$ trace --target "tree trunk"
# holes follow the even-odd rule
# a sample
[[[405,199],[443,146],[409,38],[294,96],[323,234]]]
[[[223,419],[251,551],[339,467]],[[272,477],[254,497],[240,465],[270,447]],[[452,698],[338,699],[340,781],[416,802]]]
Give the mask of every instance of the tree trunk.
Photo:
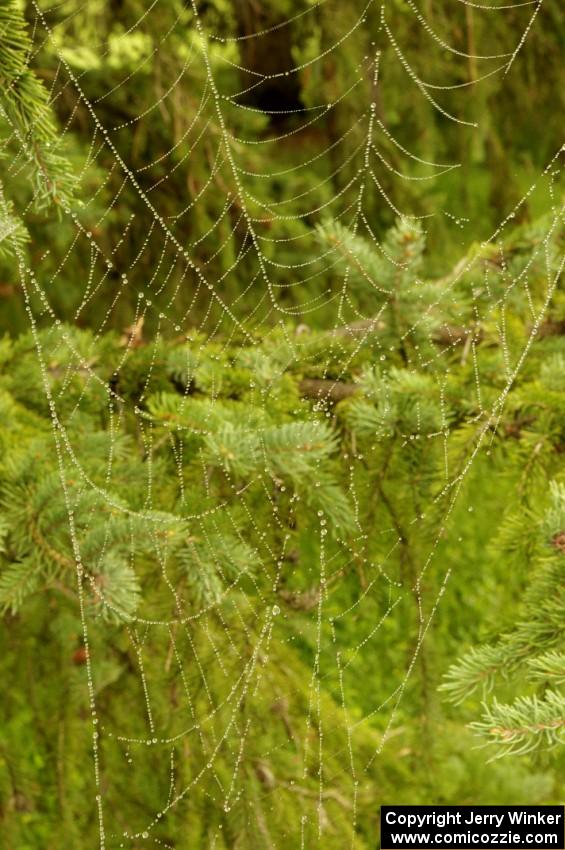
[[[279,112],[300,109],[302,105],[300,98],[300,83],[292,55],[293,31],[292,23],[275,28],[286,20],[276,12],[276,5],[258,0],[234,0],[234,8],[237,21],[238,36],[244,39],[239,42],[241,63],[246,70],[241,72],[242,87],[243,91],[239,98],[239,102],[254,106],[266,112],[275,111],[271,116],[272,123],[284,123],[288,116]],[[256,38],[248,37],[260,32],[264,33]]]

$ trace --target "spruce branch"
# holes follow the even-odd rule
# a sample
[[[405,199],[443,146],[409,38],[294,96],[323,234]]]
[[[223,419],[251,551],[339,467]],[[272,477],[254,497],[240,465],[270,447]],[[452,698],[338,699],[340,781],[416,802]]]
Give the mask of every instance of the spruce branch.
[[[471,724],[471,728],[479,735],[498,748],[497,757],[508,755],[522,755],[541,748],[550,749],[565,743],[565,696],[555,691],[546,691],[542,699],[536,696],[520,697],[510,704],[502,704],[495,698],[490,706],[485,706],[482,720]]]
[[[478,648],[473,648],[459,661],[450,667],[445,676],[446,681],[440,686],[439,690],[447,694],[450,701],[456,704],[460,703],[476,692],[480,687],[484,695],[492,690],[496,677],[505,671],[507,658],[500,646],[485,646]]]
[[[21,607],[25,599],[38,589],[41,572],[38,563],[34,559],[30,558],[7,566],[3,566],[0,572],[0,611],[3,613],[8,611],[15,615]]]
[[[528,660],[529,677],[532,681],[542,683],[551,683],[554,687],[557,686],[565,685],[565,653],[560,651],[554,650]]]
[[[14,211],[14,207],[13,203],[5,198],[4,190],[0,182],[0,258],[3,259],[10,256],[17,256],[29,240],[29,235],[23,223],[17,216]]]
[[[32,169],[36,209],[40,210],[52,203],[65,206],[71,202],[74,194],[75,184],[70,163],[58,150],[60,143],[47,92],[42,83],[29,66],[29,57],[32,51],[32,45],[21,6],[16,0],[0,0],[0,113],[12,128],[22,151]]]

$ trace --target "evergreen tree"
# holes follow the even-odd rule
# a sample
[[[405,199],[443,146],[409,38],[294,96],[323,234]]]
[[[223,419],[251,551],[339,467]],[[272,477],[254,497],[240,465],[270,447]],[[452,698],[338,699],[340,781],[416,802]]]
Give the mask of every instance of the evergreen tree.
[[[9,281],[22,282],[22,296],[9,289],[8,334],[0,342],[0,670],[7,687],[0,711],[0,830],[9,848],[96,847],[106,806],[108,842],[183,848],[374,847],[380,803],[547,803],[562,797],[565,660],[563,578],[565,550],[563,267],[563,235],[556,174],[546,167],[541,192],[518,206],[514,232],[462,247],[441,219],[392,218],[408,199],[423,217],[438,206],[438,191],[426,189],[430,162],[462,159],[463,177],[448,163],[444,191],[484,217],[472,234],[482,240],[488,219],[505,216],[533,171],[555,154],[554,92],[546,60],[558,47],[559,11],[548,11],[524,77],[510,74],[512,120],[498,123],[499,77],[492,77],[472,108],[489,116],[470,150],[462,131],[405,92],[399,42],[413,61],[431,64],[442,26],[469,55],[451,79],[462,88],[477,78],[475,40],[481,33],[489,50],[514,51],[520,10],[512,10],[512,26],[480,23],[474,9],[434,3],[432,49],[423,48],[411,1],[360,27],[358,9],[290,0],[278,5],[162,0],[156,29],[153,5],[116,2],[48,7],[0,0],[0,122],[5,153],[0,174],[0,261]],[[531,142],[531,103],[523,105],[526,86],[535,87],[548,118],[543,143]],[[501,755],[523,756],[489,765],[475,733]],[[416,127],[426,127],[424,158],[409,155]],[[399,189],[391,206],[388,190],[399,175],[418,188]],[[274,138],[280,142],[267,168],[259,150]],[[386,175],[380,179],[365,166],[373,152]],[[331,106],[308,125],[321,93]],[[344,31],[355,36],[345,52],[335,49]],[[254,48],[258,22],[266,39]],[[458,257],[450,274],[435,273]],[[490,157],[497,173],[484,176]]]

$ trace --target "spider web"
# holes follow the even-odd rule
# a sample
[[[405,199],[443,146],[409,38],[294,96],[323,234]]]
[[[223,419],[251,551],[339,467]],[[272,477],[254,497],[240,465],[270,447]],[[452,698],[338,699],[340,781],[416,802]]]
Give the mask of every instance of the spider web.
[[[268,827],[283,816],[267,793],[276,786],[291,802],[295,820],[285,827],[301,848],[324,845],[330,804],[349,825],[350,847],[363,846],[357,832],[358,806],[378,803],[370,772],[386,745],[451,575],[436,556],[477,456],[492,443],[505,403],[541,323],[558,279],[548,250],[562,211],[555,200],[547,233],[533,255],[548,269],[545,305],[533,310],[531,335],[518,356],[509,350],[504,326],[500,331],[506,362],[505,381],[496,396],[483,392],[474,336],[469,334],[464,353],[473,363],[480,413],[469,415],[467,445],[454,469],[449,460],[452,431],[447,415],[436,432],[402,434],[402,448],[424,438],[445,447],[445,480],[424,512],[415,504],[410,531],[425,529],[430,544],[410,583],[400,580],[393,567],[404,538],[398,524],[373,529],[358,509],[370,496],[361,476],[364,455],[353,446],[342,457],[355,517],[353,532],[333,528],[330,506],[317,504],[310,592],[285,595],[283,576],[292,563],[291,532],[312,500],[265,459],[241,474],[234,465],[225,465],[225,498],[215,498],[204,461],[199,481],[187,480],[183,461],[195,436],[215,437],[214,412],[225,415],[220,386],[209,386],[209,407],[200,423],[167,425],[121,395],[118,383],[145,325],[153,328],[143,396],[149,398],[161,340],[176,339],[183,353],[185,421],[191,417],[190,378],[212,358],[221,363],[232,341],[242,340],[250,364],[248,421],[237,422],[236,441],[258,438],[255,453],[268,455],[269,426],[260,415],[286,371],[309,356],[317,359],[322,379],[317,399],[299,405],[301,421],[323,427],[332,422],[333,393],[347,377],[347,368],[370,338],[382,371],[388,370],[389,348],[373,331],[393,298],[340,238],[339,224],[402,274],[370,217],[375,198],[406,226],[427,231],[433,216],[400,208],[382,177],[392,174],[398,182],[438,181],[459,167],[457,162],[435,163],[402,145],[387,127],[379,105],[383,43],[391,47],[408,85],[446,120],[476,129],[476,121],[446,106],[452,92],[462,89],[471,103],[476,86],[513,68],[543,4],[524,3],[493,6],[457,1],[486,15],[524,7],[524,25],[512,53],[469,54],[446,43],[411,0],[406,1],[415,23],[438,48],[483,69],[476,78],[450,85],[421,78],[395,35],[392,7],[367,2],[333,41],[292,68],[262,74],[241,65],[240,44],[265,38],[273,29],[230,38],[210,30],[194,1],[164,28],[160,2],[152,2],[123,38],[159,32],[155,51],[179,53],[176,26],[191,17],[194,39],[183,47],[181,69],[160,83],[163,94],[134,118],[110,127],[98,116],[126,88],[133,99],[148,56],[141,56],[119,84],[88,100],[83,80],[50,18],[35,2],[36,41],[43,32],[61,60],[50,95],[76,99],[63,135],[72,132],[79,108],[89,116],[92,141],[80,176],[98,168],[99,185],[84,205],[99,217],[90,230],[75,208],[64,209],[64,222],[75,234],[60,250],[50,245],[33,268],[20,253],[21,281],[50,409],[75,561],[92,729],[95,797],[101,848],[153,845],[168,847],[167,828],[209,805],[222,810],[226,818],[210,830],[207,846],[216,847],[246,795],[251,770],[266,792],[250,801],[261,847],[277,847]],[[135,293],[135,312],[110,386],[102,380],[72,329],[62,323],[49,288],[77,253],[86,258],[75,322],[97,315],[91,351]],[[258,109],[245,96],[292,74],[304,74],[361,39],[371,50],[351,69],[333,101],[312,102],[298,109]],[[127,548],[132,574],[142,574],[150,590],[127,617],[87,567],[93,520],[104,526],[103,553],[112,543],[116,515],[127,518],[132,533]],[[374,706],[361,717],[350,710],[351,683],[362,675],[367,655],[379,655],[391,618],[405,616],[416,624],[416,640],[395,681],[374,682]],[[188,116],[153,161],[135,169],[121,151],[151,111],[176,114],[180,82],[188,75],[200,83]],[[221,590],[196,603],[169,564],[177,539],[207,542],[221,580]],[[92,389],[105,396],[111,438],[103,461],[104,485],[84,463],[75,425]],[[143,495],[132,506],[112,493],[120,468],[120,433],[133,420],[147,464]],[[291,163],[275,173],[273,152],[316,129],[338,104],[350,103],[352,124],[315,155],[295,143]],[[97,698],[105,671],[97,668],[105,640],[135,659],[136,692],[113,691],[111,704]],[[129,824],[105,801],[136,793],[136,776],[149,770],[168,784],[168,794]],[[505,288],[475,302],[477,324],[487,322],[516,289],[528,287],[528,268],[509,268],[500,247]],[[81,399],[69,410],[52,390],[49,361],[53,350],[64,350],[69,384],[74,374],[87,375]],[[406,372],[432,374],[443,401],[455,339],[406,362]],[[136,192],[144,211],[143,234],[126,266],[121,258],[134,221],[118,224],[112,214],[122,192]],[[438,303],[456,305],[456,286],[475,270],[472,258],[447,276],[435,302],[427,304],[404,335],[430,334],[427,322]],[[191,198],[172,214],[161,211],[156,196],[179,169],[186,171]],[[506,227],[532,193],[552,191],[559,167],[557,156],[482,247],[499,245]],[[162,510],[158,494],[165,444],[178,476],[178,513]],[[283,353],[262,377],[257,331],[266,327]],[[209,171],[202,185],[190,185],[192,154],[207,144]],[[270,541],[254,515],[255,491],[261,491],[275,531]],[[367,313],[355,295],[354,278],[361,273],[380,311]],[[344,600],[336,591],[355,564],[368,578]],[[326,345],[309,355],[309,324],[324,315]],[[365,637],[351,646],[346,625],[367,609]],[[316,15],[324,0],[275,25],[276,32]],[[306,641],[313,649],[281,662],[276,641],[299,647]],[[97,209],[108,179],[122,175],[117,195]],[[217,218],[189,226],[212,195]],[[76,523],[77,506],[92,497],[92,524]],[[300,180],[306,170],[329,163],[315,187]],[[446,208],[434,214],[451,220],[456,233],[465,227],[465,217]],[[374,723],[371,751],[357,747],[357,735]],[[239,91],[227,90],[236,69],[248,83]],[[276,130],[262,135],[255,131],[267,113]],[[220,530],[231,527],[232,552],[222,547]],[[52,325],[55,348],[46,352],[45,321]],[[394,148],[407,170],[398,170],[386,156]],[[275,723],[277,746],[261,750]],[[105,221],[112,221],[113,244],[101,236]],[[92,597],[100,602],[93,642]],[[194,506],[193,489],[204,495],[205,508]],[[53,272],[46,286],[41,264],[48,261]],[[120,753],[122,771],[106,771]],[[331,219],[334,239],[320,241]],[[108,53],[113,47],[102,42],[89,49]],[[352,149],[345,147],[353,133],[360,140]],[[147,256],[159,258],[154,268],[143,262]],[[97,166],[111,154],[113,167]],[[238,251],[229,248],[237,233]]]

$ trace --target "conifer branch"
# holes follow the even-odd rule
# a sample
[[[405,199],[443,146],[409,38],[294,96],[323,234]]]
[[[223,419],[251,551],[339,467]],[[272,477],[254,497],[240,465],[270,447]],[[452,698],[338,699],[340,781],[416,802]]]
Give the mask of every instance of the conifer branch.
[[[51,203],[66,205],[70,203],[74,195],[75,183],[69,161],[58,152],[60,140],[52,113],[47,92],[42,83],[29,66],[32,44],[28,35],[27,26],[20,4],[15,0],[0,0],[0,113],[12,127],[24,154],[33,170],[36,209],[42,210]]]
[[[495,698],[490,706],[486,707],[482,720],[471,724],[471,728],[490,743],[499,747],[499,755],[522,755],[543,747],[550,749],[565,742],[565,698],[562,694],[552,691],[546,691],[542,699],[535,696],[518,698],[513,704],[502,704]]]

